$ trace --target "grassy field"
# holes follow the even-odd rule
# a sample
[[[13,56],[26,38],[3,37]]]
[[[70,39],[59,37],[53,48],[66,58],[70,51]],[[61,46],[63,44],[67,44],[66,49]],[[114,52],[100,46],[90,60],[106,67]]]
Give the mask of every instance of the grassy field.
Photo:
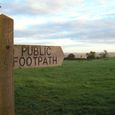
[[[115,58],[111,58],[113,59],[104,59],[88,61],[64,61],[63,65],[59,67],[47,68],[25,69],[18,69],[14,71],[15,89],[16,115],[115,115]]]

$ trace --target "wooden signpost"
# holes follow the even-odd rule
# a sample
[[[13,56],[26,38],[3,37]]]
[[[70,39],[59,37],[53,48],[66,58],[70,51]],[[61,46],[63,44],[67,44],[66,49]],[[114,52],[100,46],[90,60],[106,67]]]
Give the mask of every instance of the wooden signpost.
[[[13,74],[13,20],[10,18],[4,15],[0,15],[0,115],[14,115],[14,95],[13,82],[12,78]]]
[[[61,47],[57,46],[41,46],[37,45],[39,46],[31,45],[15,45],[14,48],[14,68],[30,68],[41,67],[45,67],[58,66],[62,64],[64,57],[63,51],[62,51]]]
[[[44,67],[48,67],[61,65],[63,61],[64,57],[63,51],[62,51],[61,47],[57,46],[43,46],[37,45],[39,46],[31,45],[13,45],[13,20],[10,18],[2,14],[0,16],[0,115],[15,115],[14,108],[14,97],[13,78],[13,68],[25,68]]]

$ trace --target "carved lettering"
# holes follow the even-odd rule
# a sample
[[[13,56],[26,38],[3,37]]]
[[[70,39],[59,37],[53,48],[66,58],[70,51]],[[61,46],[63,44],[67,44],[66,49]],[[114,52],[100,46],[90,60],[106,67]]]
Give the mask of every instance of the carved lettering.
[[[16,46],[14,46],[14,67],[23,67],[21,68],[26,67],[43,67],[59,65],[61,63],[62,63],[63,59],[63,52],[61,52],[61,55],[60,55],[56,52],[54,51],[56,50],[60,47],[48,46],[39,46],[21,45],[23,46],[18,45]],[[62,61],[60,62],[60,58],[59,56],[61,56],[62,57]]]

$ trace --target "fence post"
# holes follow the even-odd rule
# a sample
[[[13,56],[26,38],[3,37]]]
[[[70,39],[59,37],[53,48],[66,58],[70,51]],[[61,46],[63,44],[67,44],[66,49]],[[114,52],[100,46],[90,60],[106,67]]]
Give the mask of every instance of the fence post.
[[[13,80],[12,75],[13,77],[13,19],[10,18],[2,14],[0,16],[0,115],[14,115],[14,95]]]

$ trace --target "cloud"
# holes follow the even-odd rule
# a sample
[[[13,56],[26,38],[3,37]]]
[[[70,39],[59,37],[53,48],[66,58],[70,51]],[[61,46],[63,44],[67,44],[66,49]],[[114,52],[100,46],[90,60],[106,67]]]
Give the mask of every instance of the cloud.
[[[114,50],[115,40],[115,21],[114,23],[115,17],[114,7],[115,2],[112,0],[113,1],[105,0],[100,1],[98,0],[94,1],[76,0],[40,0],[13,0],[12,2],[10,1],[7,2],[3,10],[6,14],[10,15],[14,18],[15,36],[15,43],[28,44],[34,44],[61,45],[64,49],[66,51],[74,51],[72,50],[78,51],[77,49],[84,51],[87,50],[94,49],[94,50],[103,48],[105,49],[106,47],[112,49],[112,46]]]
[[[26,27],[28,28],[21,27],[23,28],[17,28],[15,32],[15,36],[18,37],[34,38],[39,39],[39,38],[46,39],[58,39],[63,38],[61,39],[67,38],[76,39],[80,39],[82,41],[88,41],[97,42],[102,41],[106,43],[106,40],[108,43],[108,39],[113,40],[115,36],[115,26],[114,28],[115,23],[110,20],[112,19],[104,19],[98,20],[88,21],[84,23],[80,23],[80,20],[71,20],[65,19],[65,23],[64,20],[61,23],[60,21],[58,22],[53,19],[49,18],[48,20],[42,20],[39,24],[39,18],[35,19],[38,20],[33,22],[34,18],[32,21],[31,17],[26,24],[26,19],[24,25],[30,25]],[[21,25],[21,23],[17,23],[20,25]]]
[[[31,0],[16,0],[12,2],[9,1],[5,2],[5,7],[4,11],[5,13],[9,13],[13,15],[18,15],[16,14],[21,15],[23,14],[28,15],[46,15],[51,13],[56,14],[61,12],[65,12],[66,9],[67,11],[74,8],[78,5],[83,4],[84,1],[82,0],[57,0],[52,1],[50,0],[33,0],[35,1]]]
[[[66,10],[73,7],[78,6],[76,5],[80,4],[78,5],[83,4],[83,0],[67,0],[69,1],[65,0],[57,0],[53,1],[49,0],[34,0],[34,2],[33,4],[33,0],[28,0],[27,3],[30,4],[31,4],[30,7],[31,8],[35,10],[39,10],[43,12],[50,12],[57,13],[59,10],[59,12],[65,10],[66,8]]]

